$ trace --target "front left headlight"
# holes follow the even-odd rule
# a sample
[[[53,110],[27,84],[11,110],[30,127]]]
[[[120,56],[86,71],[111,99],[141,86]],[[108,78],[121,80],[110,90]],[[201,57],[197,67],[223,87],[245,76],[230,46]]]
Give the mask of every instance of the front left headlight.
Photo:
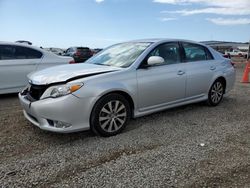
[[[55,98],[67,95],[72,93],[80,89],[83,85],[83,83],[70,83],[72,84],[58,85],[49,87],[44,93],[41,97],[40,99],[49,98],[49,97],[54,98]]]

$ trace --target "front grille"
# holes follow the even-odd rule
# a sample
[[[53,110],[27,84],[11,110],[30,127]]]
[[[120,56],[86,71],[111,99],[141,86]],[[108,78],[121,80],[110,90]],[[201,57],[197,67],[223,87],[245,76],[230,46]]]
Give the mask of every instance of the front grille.
[[[27,97],[32,101],[39,100],[40,98],[48,87],[49,86],[41,85],[33,85],[33,83],[30,87]]]

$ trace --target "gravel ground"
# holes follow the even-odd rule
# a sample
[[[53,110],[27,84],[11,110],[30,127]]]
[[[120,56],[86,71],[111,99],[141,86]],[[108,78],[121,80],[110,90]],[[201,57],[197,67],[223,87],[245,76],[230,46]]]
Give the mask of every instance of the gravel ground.
[[[8,95],[0,96],[0,186],[5,187],[250,187],[250,84],[239,83],[243,70],[242,65],[237,65],[237,80],[234,90],[224,100],[220,105],[214,108],[206,106],[202,103],[184,106],[134,120],[130,123],[122,134],[108,138],[97,137],[89,132],[83,132],[64,135],[45,132],[33,126],[24,118],[16,95]]]

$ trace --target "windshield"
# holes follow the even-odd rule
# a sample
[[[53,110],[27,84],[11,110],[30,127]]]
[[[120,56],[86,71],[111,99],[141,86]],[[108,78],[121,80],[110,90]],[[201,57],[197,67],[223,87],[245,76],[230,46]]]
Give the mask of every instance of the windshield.
[[[112,46],[101,52],[87,61],[86,63],[96,64],[101,65],[108,66],[125,67],[123,68],[128,67],[135,62],[135,61],[142,53],[151,43],[141,42],[133,42],[129,43],[125,43],[119,44]]]

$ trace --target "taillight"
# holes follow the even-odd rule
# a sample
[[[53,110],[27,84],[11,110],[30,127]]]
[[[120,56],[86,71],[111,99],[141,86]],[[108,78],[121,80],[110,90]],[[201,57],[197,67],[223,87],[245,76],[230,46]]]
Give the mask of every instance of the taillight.
[[[72,60],[68,63],[71,64],[75,64],[75,62],[76,61]]]

